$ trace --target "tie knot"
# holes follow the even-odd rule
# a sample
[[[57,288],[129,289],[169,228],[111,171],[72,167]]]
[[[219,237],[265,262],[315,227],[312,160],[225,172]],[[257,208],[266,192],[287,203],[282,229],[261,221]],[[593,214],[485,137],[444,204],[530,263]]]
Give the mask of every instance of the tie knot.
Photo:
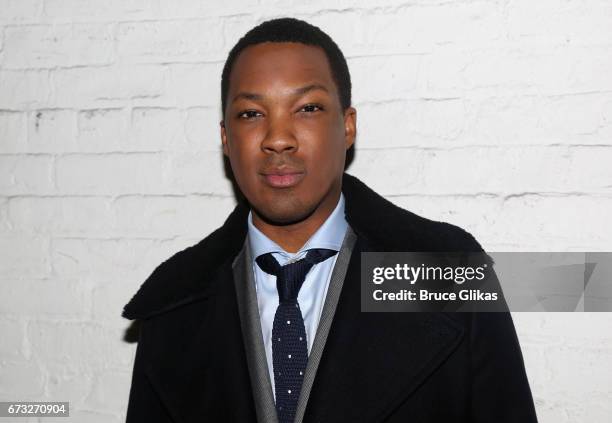
[[[307,252],[305,257],[297,261],[281,266],[271,253],[263,254],[256,258],[256,262],[263,271],[277,277],[277,287],[280,302],[295,301],[307,274],[314,265],[331,257],[338,252],[328,249],[312,249]]]

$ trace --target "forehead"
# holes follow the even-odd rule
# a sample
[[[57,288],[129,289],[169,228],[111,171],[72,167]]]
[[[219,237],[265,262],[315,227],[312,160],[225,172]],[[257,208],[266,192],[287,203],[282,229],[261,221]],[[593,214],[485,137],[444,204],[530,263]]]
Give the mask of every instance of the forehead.
[[[331,92],[336,91],[329,62],[322,48],[293,42],[266,42],[246,47],[238,56],[233,65],[229,80],[229,92],[266,90],[275,86],[300,86],[306,83],[316,82],[328,87]]]

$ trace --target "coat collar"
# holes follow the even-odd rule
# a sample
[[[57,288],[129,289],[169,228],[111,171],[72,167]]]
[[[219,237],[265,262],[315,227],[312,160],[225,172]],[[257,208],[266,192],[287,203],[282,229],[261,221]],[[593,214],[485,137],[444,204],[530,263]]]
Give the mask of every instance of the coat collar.
[[[222,226],[198,243],[176,254],[157,267],[126,306],[123,311],[123,317],[130,319],[142,319],[166,312],[184,304],[209,296],[215,289],[214,281],[219,272],[238,255],[243,245],[247,232],[248,204],[241,202],[235,207]],[[354,176],[344,173],[342,187],[345,198],[345,212],[347,221],[357,235],[368,243],[373,251],[483,251],[471,235],[461,229],[448,224],[432,221],[400,208],[379,195]]]

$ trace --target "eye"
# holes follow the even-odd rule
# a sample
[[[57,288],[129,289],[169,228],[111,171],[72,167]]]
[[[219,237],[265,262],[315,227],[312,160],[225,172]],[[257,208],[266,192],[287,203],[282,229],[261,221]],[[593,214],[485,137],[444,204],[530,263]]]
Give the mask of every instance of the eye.
[[[304,112],[311,113],[324,110],[322,106],[318,104],[306,104],[299,110]]]
[[[253,119],[262,115],[261,113],[255,110],[246,110],[239,113],[238,113],[237,117],[243,119]]]

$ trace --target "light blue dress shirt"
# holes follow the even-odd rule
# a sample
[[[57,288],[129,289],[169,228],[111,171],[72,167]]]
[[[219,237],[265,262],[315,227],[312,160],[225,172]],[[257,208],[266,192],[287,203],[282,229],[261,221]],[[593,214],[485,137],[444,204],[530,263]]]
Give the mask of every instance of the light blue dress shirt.
[[[270,239],[254,226],[251,212],[248,217],[248,235],[251,251],[253,255],[253,268],[261,326],[268,367],[273,393],[275,393],[272,352],[272,329],[275,313],[279,303],[276,281],[276,276],[268,274],[261,270],[255,260],[259,256],[270,252],[282,267],[290,261],[296,261],[304,257],[309,249],[318,248],[324,248],[339,251],[348,227],[344,211],[344,197],[341,193],[338,203],[333,211],[324,223],[296,253],[290,253],[283,250],[280,246]],[[338,254],[337,254],[315,265],[308,273],[298,295],[298,300],[303,316],[306,332],[308,353],[310,353],[319,322],[331,276]]]

